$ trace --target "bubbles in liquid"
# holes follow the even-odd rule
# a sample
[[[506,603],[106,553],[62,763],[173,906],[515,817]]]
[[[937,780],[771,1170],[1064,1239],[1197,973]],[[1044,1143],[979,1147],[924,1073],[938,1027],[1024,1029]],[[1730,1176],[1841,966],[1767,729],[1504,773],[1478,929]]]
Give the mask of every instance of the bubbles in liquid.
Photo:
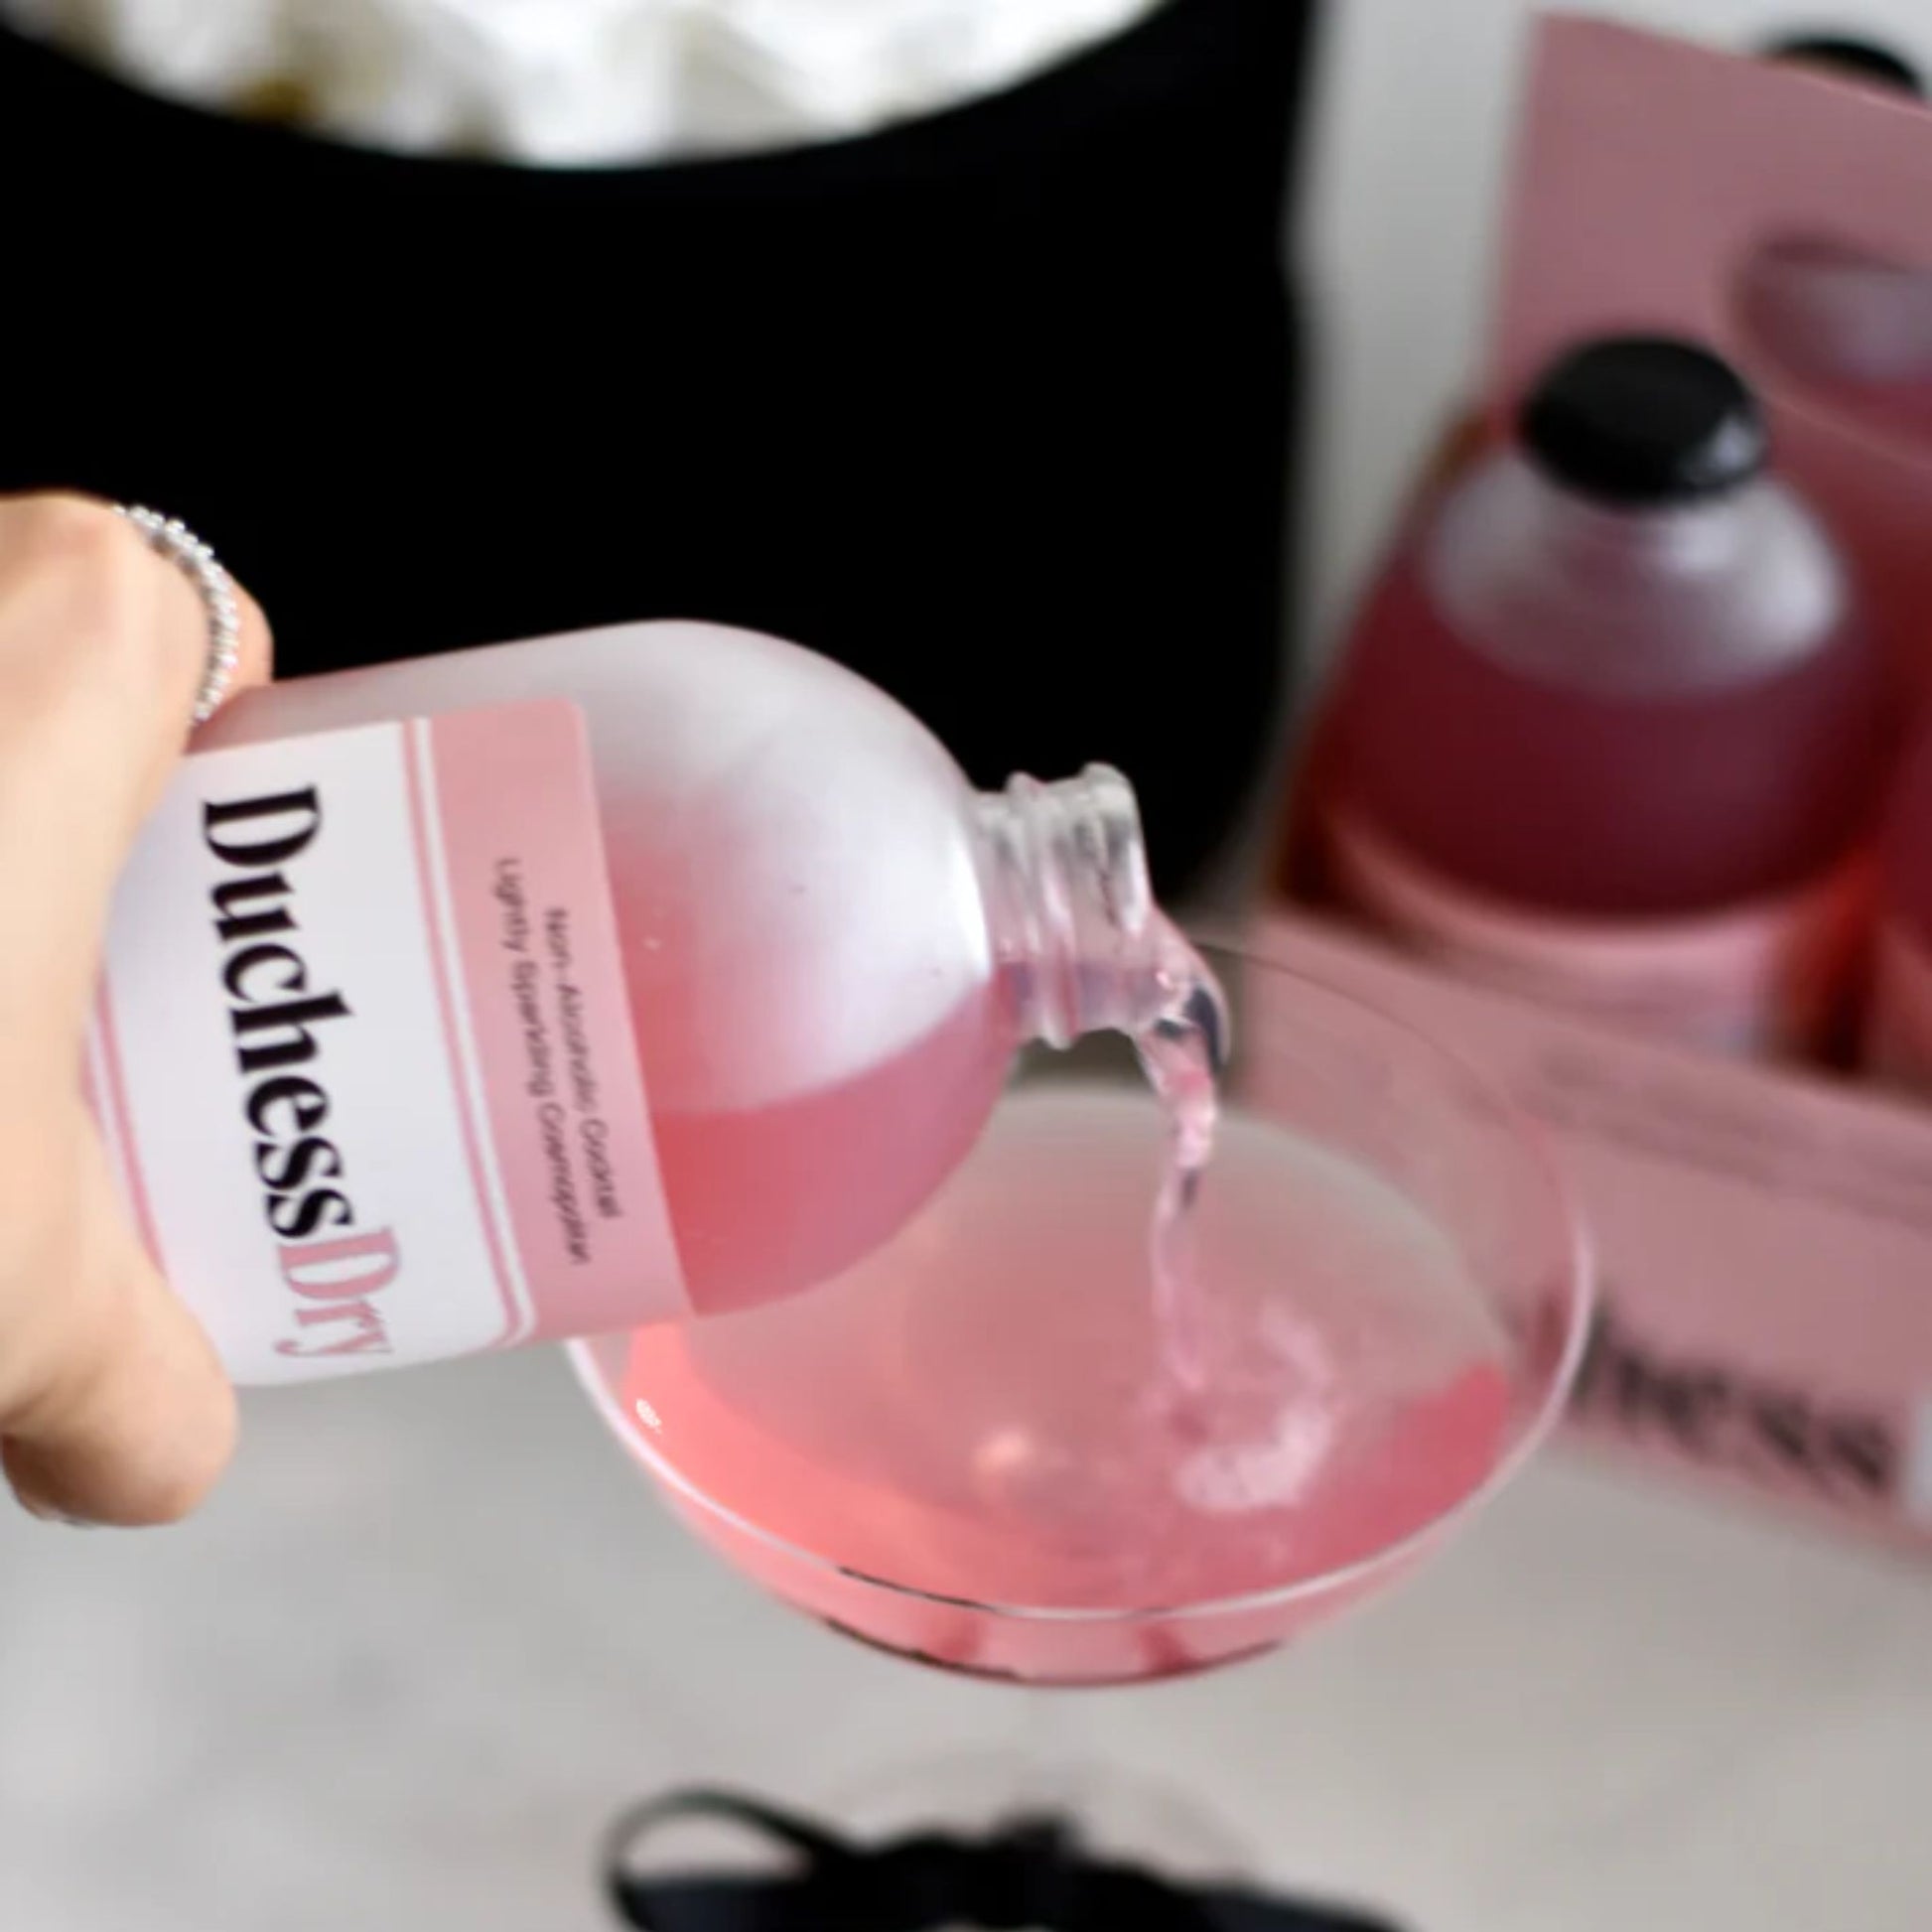
[[[1134,1201],[1145,1200],[1149,1127],[1129,1096],[1073,1092],[1023,1099],[972,1188],[982,1225],[964,1248],[997,1279],[983,1293],[955,1285],[947,1268],[901,1310],[901,1333],[929,1387],[951,1375],[922,1428],[938,1462],[973,1439],[1004,1441],[994,1482],[983,1471],[977,1499],[1086,1573],[1085,1591],[1105,1597],[1261,1587],[1372,1552],[1480,1479],[1497,1451],[1508,1403],[1500,1334],[1446,1239],[1400,1196],[1360,1169],[1297,1137],[1240,1119],[1228,1121],[1195,1208],[1188,1279],[1159,1285],[1140,1246]],[[1415,1426],[1436,1441],[1422,1466],[1390,1466],[1389,1443]],[[1180,1373],[1164,1303],[1184,1297],[1188,1352]],[[996,1339],[1004,1332],[1025,1361],[1002,1362]],[[1073,1211],[1055,1228],[1055,1194]]]
[[[1479,1484],[1503,1449],[1510,1406],[1503,1337],[1447,1239],[1378,1177],[1307,1140],[1240,1117],[1223,1120],[1193,1220],[1193,1272],[1158,1295],[1146,1221],[1152,1178],[1171,1152],[1159,1111],[1129,1088],[1047,1085],[1010,1099],[963,1173],[901,1238],[830,1288],[777,1309],[639,1337],[630,1388],[660,1416],[659,1447],[710,1499],[835,1563],[938,1594],[1041,1606],[1134,1608],[1271,1589],[1374,1554],[1434,1521]],[[1179,1296],[1194,1370],[1179,1375],[1164,1295]]]
[[[1205,1514],[1236,1515],[1290,1502],[1332,1450],[1334,1433],[1329,1408],[1337,1367],[1319,1337],[1270,1311],[1252,1325],[1239,1319],[1234,1300],[1217,1297],[1200,1249],[1201,1191],[1208,1182],[1219,1117],[1219,1077],[1231,1056],[1231,1026],[1225,996],[1208,965],[1171,924],[1161,933],[1173,987],[1169,1013],[1134,1041],[1145,1073],[1168,1124],[1169,1145],[1150,1236],[1155,1360],[1147,1398],[1151,1420],[1173,1440],[1175,1495]]]
[[[1170,1148],[1156,1200],[1150,1239],[1157,1320],[1166,1340],[1164,1365],[1177,1393],[1201,1390],[1211,1373],[1206,1297],[1195,1240],[1195,1205],[1212,1156],[1219,1113],[1218,1076],[1228,1060],[1230,1024],[1226,1000],[1210,969],[1180,932],[1163,919],[1157,936],[1164,954],[1161,971],[1170,991],[1166,1012],[1134,1039],[1142,1067],[1168,1121]]]
[[[1432,1523],[1480,1484],[1502,1451],[1510,1413],[1504,1337],[1449,1240],[1399,1192],[1363,1168],[1294,1133],[1219,1111],[1217,1083],[1231,1048],[1228,1008],[1210,971],[1177,929],[1156,927],[1154,1018],[1134,1039],[1157,1105],[1128,1088],[1045,1083],[1008,1099],[962,1172],[901,1235],[830,1287],[757,1313],[639,1336],[629,1391],[658,1417],[657,1444],[712,1502],[838,1565],[938,1595],[1047,1607],[1144,1609],[1276,1588],[1375,1555]]]

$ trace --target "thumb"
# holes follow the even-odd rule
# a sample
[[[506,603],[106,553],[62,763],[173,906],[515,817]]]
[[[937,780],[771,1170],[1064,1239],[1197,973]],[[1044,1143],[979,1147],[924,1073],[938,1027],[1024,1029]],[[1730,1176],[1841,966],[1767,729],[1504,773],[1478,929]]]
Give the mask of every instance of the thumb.
[[[97,1138],[77,1107],[71,1120],[67,1184],[47,1197],[63,1206],[12,1259],[7,1298],[15,1311],[0,1386],[4,1470],[22,1504],[36,1516],[133,1527],[177,1521],[197,1506],[214,1484],[231,1453],[236,1425],[233,1393],[205,1331],[160,1278],[120,1210]]]
[[[173,1520],[192,1508],[218,1475],[234,1436],[234,1401],[202,1329],[162,1283],[121,1203],[76,1078],[113,887],[138,826],[177,762],[207,647],[208,618],[188,579],[104,507],[69,498],[0,499],[0,879],[22,921],[0,952],[0,1463],[25,1504],[39,1513],[131,1525]],[[266,674],[267,625],[243,599],[241,682]]]

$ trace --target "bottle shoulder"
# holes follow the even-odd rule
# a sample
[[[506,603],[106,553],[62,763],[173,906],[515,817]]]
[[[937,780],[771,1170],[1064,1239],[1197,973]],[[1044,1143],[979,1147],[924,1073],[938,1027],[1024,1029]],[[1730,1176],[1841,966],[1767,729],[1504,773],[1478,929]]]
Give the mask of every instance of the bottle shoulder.
[[[202,742],[212,747],[532,700],[563,698],[580,707],[586,726],[618,927],[654,1096],[744,1106],[851,1077],[931,1031],[989,986],[995,972],[975,844],[975,792],[943,745],[889,695],[833,662],[776,638],[707,624],[666,622],[621,626],[301,679],[246,698]]]
[[[1425,595],[1460,645],[1514,676],[1583,693],[1688,699],[1761,682],[1838,645],[1856,645],[1857,614],[1849,576],[1825,527],[1795,491],[1776,480],[1764,480],[1723,499],[1659,512],[1633,513],[1595,506],[1557,490],[1513,452],[1488,458],[1449,488],[1423,516],[1410,541],[1410,561]]]

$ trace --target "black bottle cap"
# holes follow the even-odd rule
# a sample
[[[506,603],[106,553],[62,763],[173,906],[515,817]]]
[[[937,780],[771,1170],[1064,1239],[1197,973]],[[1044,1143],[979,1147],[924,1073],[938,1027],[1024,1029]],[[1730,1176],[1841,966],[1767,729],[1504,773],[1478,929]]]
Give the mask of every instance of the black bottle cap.
[[[1760,475],[1768,459],[1768,432],[1751,391],[1725,360],[1692,343],[1668,339],[1633,337],[1588,343],[1563,357],[1545,375],[1524,407],[1520,427],[1522,443],[1535,463],[1558,483],[1580,494],[1616,505],[1658,506],[1723,493]]]
[[[1874,43],[1849,37],[1819,36],[1782,39],[1766,49],[1767,58],[1792,64],[1814,66],[1924,99],[1927,91],[1924,78],[1912,65],[1892,51]]]

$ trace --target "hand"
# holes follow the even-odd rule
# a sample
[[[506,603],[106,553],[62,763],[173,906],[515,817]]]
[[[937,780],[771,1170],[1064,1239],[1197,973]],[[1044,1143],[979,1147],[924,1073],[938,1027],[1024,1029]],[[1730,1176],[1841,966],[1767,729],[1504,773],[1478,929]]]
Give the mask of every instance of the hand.
[[[181,758],[208,644],[206,615],[194,585],[106,506],[69,496],[0,497],[0,895],[7,940],[0,948],[0,1456],[18,1499],[36,1515],[132,1526],[176,1520],[200,1503],[228,1459],[235,1428],[233,1395],[204,1331],[155,1271],[118,1197],[79,1084],[82,1051],[113,888],[139,826]],[[271,642],[261,613],[246,599],[238,686],[267,678]]]

